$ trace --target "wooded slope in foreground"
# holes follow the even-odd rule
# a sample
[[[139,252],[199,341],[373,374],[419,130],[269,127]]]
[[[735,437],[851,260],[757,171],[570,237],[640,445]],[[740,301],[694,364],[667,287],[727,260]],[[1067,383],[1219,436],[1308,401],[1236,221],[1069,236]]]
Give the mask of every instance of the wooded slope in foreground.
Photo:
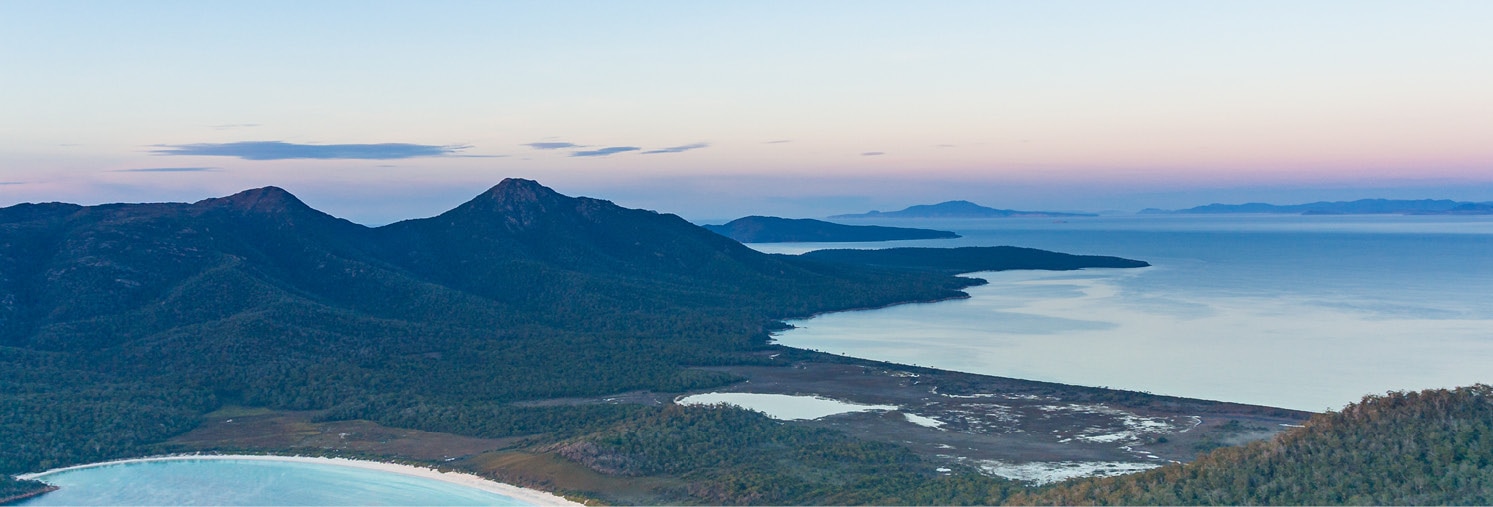
[[[1441,389],[1370,396],[1340,411],[1316,415],[1303,426],[1270,440],[1216,450],[1189,464],[1167,467],[1134,475],[1069,482],[1044,490],[1019,494],[1006,500],[1012,504],[1213,505],[1493,505],[1493,386],[1478,385],[1450,390]]]

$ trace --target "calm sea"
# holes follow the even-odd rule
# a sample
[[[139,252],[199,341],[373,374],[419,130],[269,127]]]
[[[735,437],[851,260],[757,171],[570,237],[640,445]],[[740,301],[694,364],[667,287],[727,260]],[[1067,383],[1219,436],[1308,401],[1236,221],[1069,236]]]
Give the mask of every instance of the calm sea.
[[[37,478],[62,488],[21,503],[28,506],[55,505],[284,505],[307,506],[372,505],[528,505],[513,498],[457,484],[389,472],[328,464],[255,460],[206,459],[133,462],[61,471],[44,475]]]
[[[961,239],[855,244],[753,244],[767,252],[797,253],[818,248],[1015,245],[1082,254],[1114,255],[1149,261],[1153,268],[1084,270],[1069,272],[1017,271],[971,274],[992,283],[968,290],[972,299],[828,315],[791,323],[799,327],[776,336],[781,344],[866,358],[993,375],[1311,410],[1336,409],[1369,393],[1493,382],[1493,257],[1493,217],[1321,216],[1139,216],[1097,218],[885,221],[875,223],[954,230],[965,236]]]

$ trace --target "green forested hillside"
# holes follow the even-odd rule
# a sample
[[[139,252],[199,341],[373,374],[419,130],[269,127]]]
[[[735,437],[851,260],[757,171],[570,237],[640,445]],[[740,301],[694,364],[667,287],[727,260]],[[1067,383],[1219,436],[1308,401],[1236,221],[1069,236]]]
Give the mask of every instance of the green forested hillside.
[[[685,366],[764,361],[744,353],[766,346],[766,323],[813,312],[949,297],[970,281],[848,267],[762,254],[670,215],[621,208],[603,200],[565,197],[531,181],[507,180],[470,202],[438,217],[369,228],[327,216],[273,186],[191,204],[19,205],[0,211],[0,404],[0,472],[13,473],[135,454],[196,424],[198,415],[226,403],[300,410],[319,409],[414,427],[476,432],[537,431],[541,421],[561,419],[584,425],[608,421],[579,409],[523,410],[503,407],[514,401],[648,389],[674,391],[729,383],[728,375],[691,370]]]
[[[1017,495],[1008,501],[1017,504],[1206,505],[1493,505],[1493,386],[1478,385],[1454,389],[1391,393],[1369,397],[1342,410],[1315,416],[1302,427],[1282,434],[1272,440],[1216,450],[1193,462],[1128,476],[1071,482],[1039,492]]]

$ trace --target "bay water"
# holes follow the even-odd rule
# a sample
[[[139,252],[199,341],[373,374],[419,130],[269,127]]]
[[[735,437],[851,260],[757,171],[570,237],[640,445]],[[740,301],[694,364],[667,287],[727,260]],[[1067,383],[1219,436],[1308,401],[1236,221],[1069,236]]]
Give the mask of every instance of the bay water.
[[[847,244],[754,244],[761,251],[792,254],[822,248],[944,247],[1014,245],[1078,254],[1113,255],[1151,262],[1152,268],[973,273],[991,283],[968,289],[969,299],[831,314],[789,323],[797,327],[775,336],[780,344],[858,357],[983,374],[1319,411],[1339,408],[1368,394],[1493,382],[1493,276],[1493,217],[1433,216],[1129,215],[1066,219],[1032,218],[847,222],[953,230],[964,236],[958,239]]]
[[[256,459],[173,459],[123,462],[55,471],[39,475],[35,479],[59,486],[59,490],[23,501],[19,505],[35,506],[54,505],[262,505],[326,506],[347,505],[533,505],[518,499],[472,487],[434,479],[378,470],[333,464]]]

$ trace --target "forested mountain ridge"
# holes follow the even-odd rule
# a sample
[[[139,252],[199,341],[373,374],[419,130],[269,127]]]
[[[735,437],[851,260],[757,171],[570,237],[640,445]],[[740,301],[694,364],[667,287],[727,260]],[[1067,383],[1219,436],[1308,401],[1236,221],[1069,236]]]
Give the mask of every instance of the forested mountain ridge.
[[[731,376],[684,368],[691,365],[764,361],[746,352],[766,346],[766,325],[776,319],[827,311],[958,296],[971,281],[930,274],[902,273],[763,254],[670,215],[624,209],[604,200],[564,197],[530,180],[506,180],[464,205],[437,217],[369,228],[319,213],[280,188],[269,187],[200,202],[108,205],[25,204],[0,209],[0,427],[0,472],[19,472],[134,454],[197,423],[197,415],[226,403],[286,409],[317,409],[422,427],[444,427],[437,418],[487,413],[489,432],[536,431],[534,423],[566,410],[501,409],[509,401],[651,389],[672,391],[731,382]],[[573,424],[600,424],[605,418],[574,417]],[[489,420],[495,409],[508,419]]]
[[[0,301],[6,301],[2,343],[66,349],[68,344],[50,342],[53,335],[129,313],[132,327],[154,323],[165,326],[216,318],[262,303],[255,295],[266,290],[291,299],[394,318],[433,318],[409,303],[425,299],[458,299],[513,318],[528,319],[534,316],[507,306],[537,306],[590,293],[627,308],[650,299],[634,285],[730,295],[757,284],[782,288],[801,283],[854,283],[875,275],[762,254],[696,227],[675,216],[620,208],[606,201],[562,196],[531,181],[507,180],[476,199],[440,216],[370,229],[313,210],[281,189],[269,187],[196,203],[52,207],[49,213],[7,213],[25,218],[0,224],[6,247],[0,254]],[[693,305],[735,306],[727,302],[694,299]],[[210,286],[214,297],[183,297]],[[159,315],[153,306],[170,307],[171,315]],[[933,290],[941,297],[958,284]]]
[[[292,246],[288,237],[275,231],[304,227],[309,233],[295,235],[297,254],[318,248],[318,244],[358,226],[315,212],[281,190],[272,187],[192,204],[126,204],[79,207],[45,205],[50,213],[5,213],[0,224],[0,274],[0,299],[7,302],[0,310],[0,344],[27,345],[43,349],[68,348],[69,344],[49,343],[49,337],[68,323],[79,323],[139,308],[144,302],[169,297],[169,291],[222,267],[242,262],[285,268],[284,261],[300,258],[275,252]],[[190,306],[204,301],[184,299],[177,301]]]

